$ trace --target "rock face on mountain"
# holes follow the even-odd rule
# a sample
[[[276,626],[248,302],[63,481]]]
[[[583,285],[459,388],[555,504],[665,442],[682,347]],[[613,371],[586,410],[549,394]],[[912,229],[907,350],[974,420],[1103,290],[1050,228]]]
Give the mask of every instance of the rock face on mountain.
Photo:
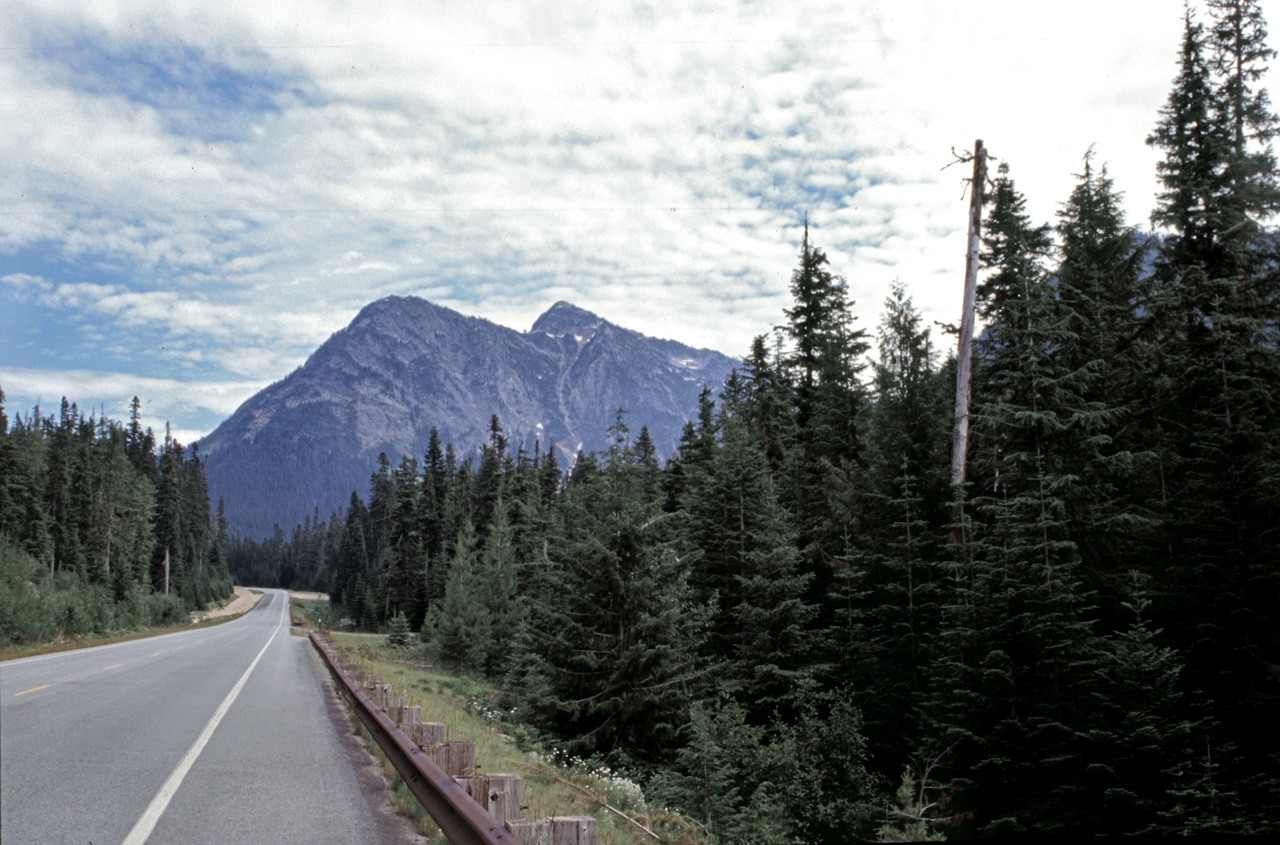
[[[619,407],[627,409],[626,421],[634,433],[646,424],[661,456],[673,453],[685,422],[696,414],[698,396],[704,384],[718,390],[737,362],[727,356],[632,332],[563,301],[555,304],[525,334],[415,298],[389,297],[366,306],[348,327],[334,334],[297,371],[251,398],[198,445],[207,465],[211,497],[225,499],[229,524],[250,536],[266,536],[277,522],[286,533],[317,508],[323,518],[348,501],[353,489],[365,494],[380,451],[397,463],[402,453],[422,460],[432,427],[464,457],[488,441],[491,416],[497,413],[509,443],[533,450],[537,441],[544,451],[554,442],[565,466],[577,452],[606,448],[605,434]]]

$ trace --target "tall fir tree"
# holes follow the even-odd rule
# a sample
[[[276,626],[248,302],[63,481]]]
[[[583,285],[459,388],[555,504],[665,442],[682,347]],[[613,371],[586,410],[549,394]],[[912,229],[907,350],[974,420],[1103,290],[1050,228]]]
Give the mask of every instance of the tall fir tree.
[[[1172,632],[1186,661],[1185,688],[1212,696],[1217,743],[1240,751],[1223,759],[1220,780],[1238,789],[1245,805],[1255,805],[1276,788],[1276,777],[1266,773],[1280,745],[1257,737],[1273,734],[1265,727],[1280,695],[1280,682],[1264,667],[1280,660],[1280,574],[1270,562],[1280,557],[1280,535],[1256,526],[1280,524],[1280,395],[1280,357],[1275,340],[1276,288],[1273,253],[1263,223],[1274,208],[1277,188],[1268,143],[1276,128],[1254,76],[1269,55],[1255,3],[1214,3],[1215,25],[1207,45],[1202,27],[1187,14],[1178,76],[1150,142],[1165,153],[1158,172],[1164,188],[1153,220],[1168,231],[1157,267],[1158,288],[1152,304],[1156,372],[1163,536],[1160,581],[1167,593],[1157,609],[1162,625]]]
[[[482,673],[492,645],[492,616],[486,603],[487,584],[482,580],[478,558],[476,531],[469,520],[464,523],[455,543],[443,601],[429,613],[422,632],[424,638],[429,639],[435,652],[442,663],[464,674]]]
[[[1091,586],[1115,592],[1113,580],[1124,577],[1122,566],[1144,556],[1153,538],[1154,521],[1150,503],[1140,494],[1157,462],[1147,432],[1152,426],[1148,387],[1140,377],[1146,366],[1146,351],[1141,339],[1141,312],[1146,293],[1143,263],[1150,249],[1124,221],[1121,195],[1116,192],[1105,167],[1095,168],[1092,147],[1084,156],[1084,169],[1058,216],[1060,254],[1055,276],[1057,305],[1054,317],[1063,329],[1051,353],[1057,368],[1072,380],[1083,407],[1092,409],[1090,424],[1065,433],[1061,456],[1063,472],[1079,477],[1064,500],[1067,528],[1082,556],[1082,573]]]
[[[531,629],[524,688],[515,691],[518,699],[537,714],[542,724],[567,738],[574,750],[655,761],[670,758],[694,688],[702,676],[696,655],[707,614],[691,602],[687,579],[690,560],[681,558],[670,540],[671,521],[656,503],[644,503],[644,474],[628,441],[621,412],[610,432],[612,443],[601,464],[579,458],[565,494],[565,539],[557,545],[547,575],[551,585],[548,604],[541,608]]]
[[[1077,479],[1062,470],[1063,450],[1073,431],[1093,427],[1096,412],[1080,395],[1078,373],[1064,371],[1052,355],[1064,332],[1044,263],[1049,245],[1047,226],[1032,226],[1007,167],[1001,164],[981,258],[990,273],[979,287],[979,306],[988,326],[978,344],[973,423],[971,532],[955,547],[954,590],[936,642],[940,659],[934,668],[928,718],[939,721],[931,732],[934,743],[955,744],[968,809],[977,811],[981,829],[988,834],[1069,829],[1079,816],[1072,795],[1082,786],[1077,745],[1084,723],[1087,668],[1098,650],[1090,619],[1092,609],[1079,578],[1077,549],[1066,532],[1064,503]]]
[[[927,328],[901,285],[895,285],[886,302],[879,333],[879,356],[875,364],[874,399],[867,418],[864,448],[869,468],[860,502],[863,528],[840,561],[832,594],[836,604],[832,636],[839,645],[835,673],[859,691],[859,701],[870,732],[881,738],[873,749],[885,770],[890,771],[907,759],[918,720],[914,709],[924,688],[923,671],[928,659],[925,647],[937,618],[939,532],[949,497],[946,474],[949,427],[948,383],[937,371]]]

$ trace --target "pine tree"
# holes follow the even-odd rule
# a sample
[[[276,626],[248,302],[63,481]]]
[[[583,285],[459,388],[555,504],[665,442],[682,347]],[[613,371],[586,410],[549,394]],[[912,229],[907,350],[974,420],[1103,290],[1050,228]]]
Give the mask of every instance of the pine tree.
[[[1211,54],[1208,61],[1217,82],[1216,108],[1229,148],[1224,174],[1226,181],[1222,238],[1230,252],[1236,272],[1255,276],[1274,255],[1274,250],[1263,243],[1263,221],[1280,208],[1280,188],[1276,182],[1276,164],[1270,145],[1280,129],[1266,90],[1257,86],[1277,52],[1266,46],[1267,31],[1257,0],[1206,0],[1213,22],[1207,39]],[[1269,285],[1274,295],[1274,282]]]
[[[1152,603],[1148,577],[1131,570],[1122,607],[1131,615],[1127,627],[1110,636],[1099,652],[1094,670],[1097,681],[1091,692],[1090,725],[1084,745],[1089,787],[1081,799],[1093,828],[1111,834],[1145,834],[1173,829],[1179,812],[1173,792],[1179,787],[1175,774],[1196,753],[1191,743],[1198,730],[1182,714],[1180,704],[1183,696],[1178,684],[1182,665],[1175,650],[1158,642],[1161,631],[1147,625]]]
[[[1280,357],[1275,340],[1277,301],[1272,251],[1261,223],[1275,206],[1277,187],[1267,144],[1276,127],[1262,92],[1249,88],[1269,54],[1255,3],[1214,3],[1213,61],[1207,58],[1203,29],[1187,15],[1178,79],[1150,141],[1166,154],[1158,172],[1165,189],[1152,220],[1169,230],[1157,267],[1158,288],[1152,304],[1156,374],[1163,530],[1160,581],[1169,591],[1158,612],[1186,659],[1186,688],[1214,696],[1215,746],[1239,748],[1238,754],[1222,755],[1221,786],[1239,787],[1245,807],[1257,806],[1277,785],[1266,772],[1280,745],[1262,740],[1280,692],[1264,667],[1280,649],[1280,574],[1268,563],[1280,556],[1280,537],[1256,526],[1280,524],[1280,416],[1277,412]]]
[[[357,493],[353,491],[350,498],[340,544],[335,561],[332,583],[328,589],[334,606],[346,608],[354,614],[360,603],[361,597],[358,585],[365,583],[370,575],[371,565],[368,535],[368,511]]]
[[[1072,793],[1080,788],[1077,740],[1083,725],[1083,688],[1097,646],[1090,625],[1091,606],[1079,580],[1077,551],[1065,529],[1064,502],[1077,480],[1062,471],[1063,447],[1074,440],[1073,432],[1096,425],[1095,409],[1080,397],[1078,375],[1063,370],[1052,354],[1065,336],[1043,262],[1049,243],[1046,227],[1033,227],[1025,212],[1025,202],[1002,163],[981,258],[991,273],[979,287],[979,307],[989,326],[978,343],[970,477],[974,488],[971,526],[962,543],[954,545],[954,591],[937,637],[932,700],[925,711],[939,721],[930,734],[934,742],[954,743],[969,808],[979,810],[984,832],[992,834],[1070,826],[1076,815]]]
[[[898,806],[889,813],[890,821],[880,828],[877,841],[892,842],[946,841],[946,837],[940,828],[930,825],[931,818],[927,815],[929,806],[923,791],[918,786],[913,772],[908,768],[903,774],[901,784],[895,794]]]
[[[794,388],[785,371],[781,353],[780,333],[775,353],[771,355],[764,336],[754,338],[750,353],[744,362],[744,396],[735,406],[735,413],[746,420],[763,454],[766,472],[776,475],[781,469],[786,453],[795,441]]]
[[[489,623],[489,635],[484,663],[487,673],[492,677],[502,677],[514,648],[516,635],[522,620],[518,591],[520,578],[514,533],[509,516],[509,508],[500,493],[493,505],[493,515],[482,554],[479,561],[477,583],[483,585],[482,598]]]
[[[792,274],[793,308],[784,310],[789,322],[784,329],[794,348],[784,361],[794,387],[794,438],[783,453],[782,476],[788,482],[778,490],[796,521],[797,542],[803,554],[803,568],[812,574],[807,601],[820,609],[819,626],[830,625],[833,611],[830,600],[835,563],[845,553],[850,529],[850,514],[858,511],[865,467],[861,454],[861,427],[866,404],[865,391],[858,378],[862,356],[868,348],[864,331],[855,329],[845,281],[829,272],[826,254],[810,244],[806,222],[799,267]]]
[[[442,663],[462,673],[478,673],[482,671],[491,646],[492,636],[492,619],[485,601],[486,584],[479,578],[474,527],[469,520],[463,525],[454,547],[443,601],[431,610],[422,635],[430,638],[432,646]]]
[[[697,703],[691,708],[689,721],[684,730],[689,740],[676,754],[676,766],[659,773],[646,791],[700,821],[717,841],[757,845],[796,841],[779,796],[777,783],[794,778],[794,748],[783,739],[770,735],[766,728],[749,723],[745,708],[726,695],[710,703]]]
[[[410,609],[415,600],[415,591],[424,555],[420,494],[422,486],[419,479],[417,461],[405,455],[392,475],[394,509],[391,516],[386,559],[386,577],[389,605],[393,614],[402,613]]]
[[[706,465],[691,464],[692,479],[683,501],[683,513],[688,516],[687,540],[690,552],[700,555],[691,578],[697,601],[715,607],[705,646],[707,658],[724,664],[716,673],[722,688],[735,693],[757,715],[766,715],[789,700],[798,680],[812,673],[816,650],[809,631],[816,609],[804,599],[813,575],[802,572],[792,519],[778,499],[778,494],[746,421],[727,405],[713,423],[721,442],[712,444]]]
[[[182,451],[167,431],[165,441],[159,456],[155,531],[156,539],[151,569],[151,581],[153,589],[164,593],[177,592],[184,579],[181,542],[183,518],[182,509],[183,502],[181,479]]]
[[[1140,336],[1140,308],[1145,298],[1142,263],[1148,251],[1124,221],[1120,197],[1105,169],[1094,169],[1092,149],[1088,151],[1075,188],[1059,213],[1061,257],[1055,276],[1061,334],[1052,354],[1057,368],[1071,379],[1083,407],[1091,409],[1092,422],[1067,434],[1061,451],[1063,472],[1079,477],[1065,501],[1067,529],[1081,552],[1083,569],[1097,588],[1118,575],[1118,563],[1144,554],[1154,527],[1146,502],[1138,495],[1157,460],[1146,433],[1151,428],[1149,388],[1140,377],[1146,366]]]
[[[403,612],[397,612],[392,618],[389,625],[389,632],[387,638],[387,645],[393,647],[403,647],[408,645],[409,641],[409,634],[411,630],[408,618]]]
[[[669,756],[686,713],[691,689],[701,676],[696,657],[706,614],[691,603],[687,581],[688,559],[682,560],[669,540],[670,522],[658,505],[643,503],[643,474],[629,445],[621,413],[610,433],[613,442],[601,465],[580,456],[565,492],[565,539],[556,546],[548,571],[549,603],[535,616],[525,679],[541,679],[542,696],[534,698],[531,689],[518,690],[542,721],[582,752],[621,753],[653,761]]]

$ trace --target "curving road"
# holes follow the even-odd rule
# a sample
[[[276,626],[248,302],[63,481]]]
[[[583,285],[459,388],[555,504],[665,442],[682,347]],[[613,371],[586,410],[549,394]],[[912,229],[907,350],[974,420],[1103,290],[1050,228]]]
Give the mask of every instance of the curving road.
[[[390,816],[377,770],[350,731],[320,661],[307,639],[290,635],[286,593],[268,590],[255,608],[239,620],[210,628],[0,663],[0,840],[6,845],[65,843],[108,845],[152,843],[401,843],[417,841],[402,818]]]

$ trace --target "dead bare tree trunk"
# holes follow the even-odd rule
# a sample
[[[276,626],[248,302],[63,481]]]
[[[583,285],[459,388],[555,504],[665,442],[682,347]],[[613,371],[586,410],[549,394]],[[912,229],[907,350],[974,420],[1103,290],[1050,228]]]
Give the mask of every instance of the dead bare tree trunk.
[[[951,472],[951,483],[956,497],[952,522],[959,523],[963,515],[960,485],[964,484],[968,444],[968,426],[972,356],[972,342],[982,214],[986,176],[987,151],[980,139],[975,141],[968,234],[964,295],[957,353],[957,374],[955,416]],[[954,529],[949,538],[951,542],[957,542],[958,538]]]

